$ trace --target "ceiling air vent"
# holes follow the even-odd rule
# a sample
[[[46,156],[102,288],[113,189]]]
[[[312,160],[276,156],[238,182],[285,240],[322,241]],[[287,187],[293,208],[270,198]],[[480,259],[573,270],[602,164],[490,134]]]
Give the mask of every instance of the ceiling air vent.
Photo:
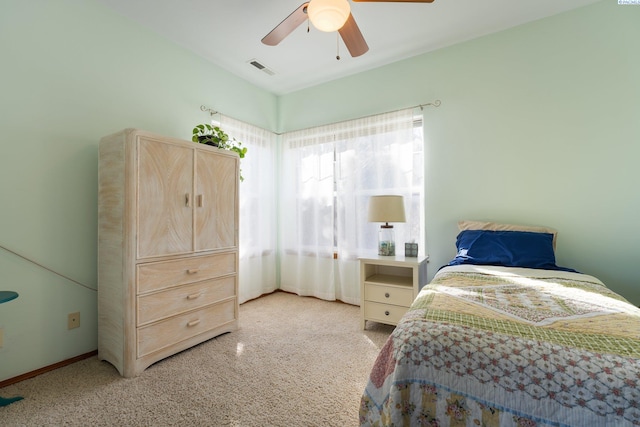
[[[255,59],[253,59],[248,61],[249,64],[258,69],[271,76],[275,74],[274,71],[273,71]]]

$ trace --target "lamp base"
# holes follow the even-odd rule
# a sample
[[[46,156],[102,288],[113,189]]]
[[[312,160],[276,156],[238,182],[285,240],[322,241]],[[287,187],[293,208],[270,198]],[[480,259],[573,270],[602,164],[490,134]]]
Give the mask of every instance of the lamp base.
[[[393,226],[386,226],[382,225],[379,231],[378,240],[378,255],[383,256],[395,256],[395,243]]]

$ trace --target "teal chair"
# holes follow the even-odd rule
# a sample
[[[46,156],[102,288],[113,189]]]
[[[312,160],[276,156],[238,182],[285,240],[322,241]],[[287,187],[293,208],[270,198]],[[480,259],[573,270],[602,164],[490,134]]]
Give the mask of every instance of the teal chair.
[[[10,301],[18,297],[18,293],[11,291],[0,291],[0,304]],[[19,396],[9,398],[4,398],[0,396],[0,407],[8,405],[16,401],[22,400],[24,398]]]

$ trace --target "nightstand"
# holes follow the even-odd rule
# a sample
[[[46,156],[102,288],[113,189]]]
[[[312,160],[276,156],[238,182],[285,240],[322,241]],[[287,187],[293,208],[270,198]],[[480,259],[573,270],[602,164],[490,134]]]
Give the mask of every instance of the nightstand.
[[[427,268],[428,256],[409,257],[401,256],[375,256],[360,258],[361,314],[361,326],[364,330],[368,320],[392,325],[396,325],[408,309],[422,287],[427,283]]]

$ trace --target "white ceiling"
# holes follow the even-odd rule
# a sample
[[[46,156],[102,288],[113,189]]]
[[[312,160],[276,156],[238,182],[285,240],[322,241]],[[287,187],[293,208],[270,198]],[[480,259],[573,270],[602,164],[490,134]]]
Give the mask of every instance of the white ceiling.
[[[370,49],[360,57],[352,58],[336,33],[323,33],[312,27],[307,34],[307,24],[303,24],[276,46],[265,46],[260,40],[300,5],[305,0],[98,0],[117,12],[209,60],[224,69],[262,88],[279,95],[377,67],[420,54],[468,40],[599,1],[598,0],[436,0],[432,3],[351,3],[352,13]],[[257,60],[275,73],[270,75],[250,65],[249,60]],[[341,59],[335,60],[338,46]]]

